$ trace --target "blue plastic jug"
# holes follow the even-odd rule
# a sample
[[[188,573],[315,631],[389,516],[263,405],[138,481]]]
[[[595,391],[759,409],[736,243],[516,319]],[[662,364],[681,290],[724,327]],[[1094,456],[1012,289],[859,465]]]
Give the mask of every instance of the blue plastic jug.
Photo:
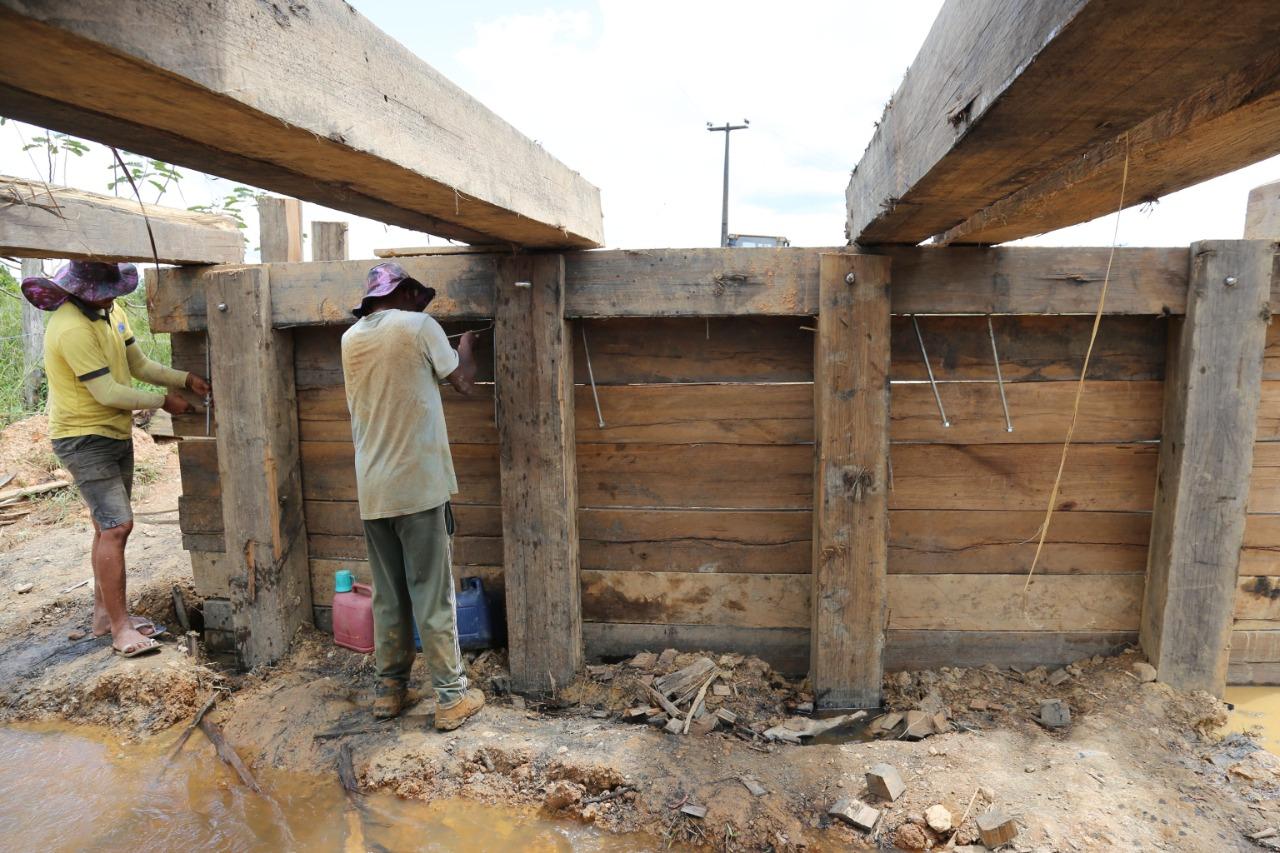
[[[493,643],[493,633],[492,620],[488,601],[484,593],[482,579],[478,577],[470,577],[462,579],[462,590],[456,594],[456,616],[460,649],[467,650],[490,648]],[[420,652],[421,642],[416,623],[414,629],[415,646]]]

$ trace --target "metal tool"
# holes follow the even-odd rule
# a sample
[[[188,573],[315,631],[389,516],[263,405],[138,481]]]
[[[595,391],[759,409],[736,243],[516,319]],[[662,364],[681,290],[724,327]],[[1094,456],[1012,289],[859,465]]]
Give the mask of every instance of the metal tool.
[[[913,313],[911,317],[915,333],[926,369],[931,387],[942,421],[944,428],[949,428],[951,424],[945,412],[940,396],[937,383],[927,353],[923,337],[918,324],[917,317]]]
[[[992,350],[1000,396],[1006,423],[1006,432],[1014,432],[1004,387],[1001,366],[991,317],[989,313],[986,318]]]
[[[205,434],[208,438],[211,434],[211,411],[212,393],[205,394],[204,401],[206,420]],[[206,363],[205,380],[209,381],[211,374],[211,348],[208,334],[206,332]]]

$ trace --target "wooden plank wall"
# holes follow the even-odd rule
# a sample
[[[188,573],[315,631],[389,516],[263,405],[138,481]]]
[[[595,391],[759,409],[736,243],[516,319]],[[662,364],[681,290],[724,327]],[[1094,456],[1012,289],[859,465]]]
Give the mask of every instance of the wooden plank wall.
[[[919,323],[951,425],[942,427],[910,318],[893,317],[891,472],[887,668],[1067,661],[1136,639],[1160,434],[1166,321],[1156,317],[1108,317],[1104,319],[1062,492],[1038,572],[1024,601],[1022,588],[1068,420],[1091,317],[995,317],[994,322],[1014,430],[1006,433],[985,318],[921,316]],[[574,323],[583,630],[588,656],[667,646],[756,650],[794,672],[808,667],[813,461],[813,333],[803,317],[585,319]],[[339,356],[339,328],[313,327],[294,331],[305,506],[314,600],[320,608],[330,601],[334,569],[348,567],[367,578]],[[1233,657],[1233,677],[1280,653],[1280,500],[1280,336],[1272,329]],[[470,399],[445,391],[446,414],[459,480],[455,574],[482,577],[496,606],[503,601],[500,489],[491,384]],[[226,596],[215,445],[202,440],[182,442],[182,527],[202,595]],[[174,334],[174,364],[203,366],[203,335]],[[492,352],[482,345],[481,381],[492,379]],[[178,433],[203,435],[204,423],[178,421]],[[584,330],[597,389],[588,385]],[[446,324],[450,332],[487,323]]]
[[[1273,323],[1268,330],[1250,497],[1249,512],[1246,522],[1244,547],[1241,556],[1228,676],[1229,684],[1280,684],[1280,323]]]

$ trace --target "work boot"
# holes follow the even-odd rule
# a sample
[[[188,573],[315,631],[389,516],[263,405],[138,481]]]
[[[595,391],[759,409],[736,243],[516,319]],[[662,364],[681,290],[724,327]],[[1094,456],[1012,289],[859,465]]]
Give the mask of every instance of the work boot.
[[[372,714],[375,719],[385,719],[397,717],[405,709],[417,704],[421,697],[417,691],[408,689],[406,683],[393,679],[383,679],[377,687],[375,697],[372,707]]]
[[[444,707],[438,707],[435,716],[435,728],[440,731],[451,731],[461,726],[484,706],[485,702],[484,694],[478,689],[472,688],[467,690],[463,696],[452,704]]]

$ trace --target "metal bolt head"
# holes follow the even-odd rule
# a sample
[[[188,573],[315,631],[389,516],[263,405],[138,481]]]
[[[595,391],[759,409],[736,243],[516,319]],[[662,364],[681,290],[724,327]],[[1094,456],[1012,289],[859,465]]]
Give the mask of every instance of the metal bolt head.
[[[225,313],[228,309],[227,303],[219,303],[217,306],[218,311]]]
[[[1230,287],[1234,287],[1238,282],[1238,278],[1232,275],[1225,277],[1224,282],[1225,286]]]
[[[847,285],[852,285],[856,282],[856,278],[855,273],[849,272],[845,277],[845,281]]]

